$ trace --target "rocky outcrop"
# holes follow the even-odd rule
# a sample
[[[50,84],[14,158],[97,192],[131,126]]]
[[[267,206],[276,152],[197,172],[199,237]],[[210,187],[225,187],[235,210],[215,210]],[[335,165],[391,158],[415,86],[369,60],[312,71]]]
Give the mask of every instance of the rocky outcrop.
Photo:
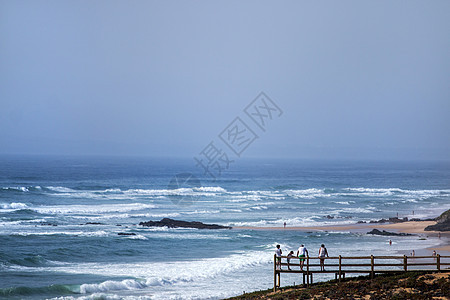
[[[388,219],[387,219],[373,220],[368,223],[398,223],[407,222],[408,220],[408,218],[407,217],[400,219],[397,217],[392,217]]]
[[[450,210],[447,210],[439,216],[436,220],[437,224],[428,226],[423,230],[428,231],[450,231]]]
[[[372,231],[366,233],[369,234],[375,235],[390,236],[410,236],[413,234],[403,233],[398,233],[390,232],[384,231],[386,230],[381,231],[377,229],[373,229]]]
[[[157,227],[180,228],[186,228],[209,229],[231,229],[231,227],[214,224],[205,224],[201,222],[192,221],[192,222],[178,220],[174,220],[169,218],[164,218],[160,221],[156,221],[140,222],[139,225],[147,227]]]

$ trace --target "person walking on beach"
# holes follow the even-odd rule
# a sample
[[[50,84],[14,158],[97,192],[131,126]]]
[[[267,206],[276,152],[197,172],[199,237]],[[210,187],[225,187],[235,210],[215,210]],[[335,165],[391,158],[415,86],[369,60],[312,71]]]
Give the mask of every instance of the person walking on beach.
[[[327,250],[324,244],[322,244],[319,250],[319,255],[320,263],[321,271],[325,271],[324,264],[325,257],[329,257]]]
[[[301,245],[298,249],[297,253],[297,257],[299,257],[300,265],[300,269],[302,272],[303,268],[304,262],[305,261],[304,256],[305,258],[307,254],[309,256],[308,250],[306,248],[302,243]]]
[[[291,270],[290,265],[290,261],[294,254],[293,250],[292,252],[291,250],[287,257],[288,270]]]
[[[280,269],[281,271],[281,261],[282,251],[280,247],[282,247],[279,244],[275,247],[277,248],[275,252],[276,257],[276,261],[277,269]]]

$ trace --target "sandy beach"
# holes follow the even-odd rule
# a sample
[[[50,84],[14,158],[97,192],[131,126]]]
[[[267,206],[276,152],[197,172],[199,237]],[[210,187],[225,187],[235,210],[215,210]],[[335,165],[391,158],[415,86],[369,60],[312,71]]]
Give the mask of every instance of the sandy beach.
[[[425,228],[430,225],[436,224],[436,221],[407,221],[409,222],[380,224],[381,223],[362,223],[345,225],[325,226],[299,227],[282,227],[284,226],[276,227],[259,227],[243,226],[233,227],[233,229],[258,230],[276,230],[299,231],[339,231],[362,232],[366,232],[375,228],[392,232],[399,232],[403,233],[416,234],[421,236],[437,238],[439,235],[439,231],[424,231]],[[425,250],[435,250],[439,252],[443,255],[450,255],[450,232],[441,232],[436,247],[432,247]]]

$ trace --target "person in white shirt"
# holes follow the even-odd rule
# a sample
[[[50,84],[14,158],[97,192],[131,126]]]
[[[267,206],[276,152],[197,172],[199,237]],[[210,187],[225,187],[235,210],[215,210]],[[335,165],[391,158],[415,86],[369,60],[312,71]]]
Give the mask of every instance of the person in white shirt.
[[[319,253],[320,263],[321,271],[325,271],[324,267],[324,263],[325,257],[329,257],[327,250],[324,244],[322,244],[320,250],[319,248]]]
[[[299,257],[300,265],[300,269],[303,270],[304,261],[305,259],[301,257],[304,257],[309,256],[308,251],[304,245],[302,244],[298,249],[297,253],[297,257]]]
[[[276,248],[277,248],[275,252],[276,258],[276,264],[280,270],[281,268],[281,261],[282,251],[279,244],[278,246],[277,244]]]

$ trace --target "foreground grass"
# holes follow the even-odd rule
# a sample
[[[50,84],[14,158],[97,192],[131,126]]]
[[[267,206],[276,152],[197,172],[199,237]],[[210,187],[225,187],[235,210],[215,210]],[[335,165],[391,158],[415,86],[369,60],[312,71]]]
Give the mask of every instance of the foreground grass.
[[[254,292],[231,298],[229,299],[326,299],[450,299],[450,273],[437,273],[415,272],[413,273],[405,273],[397,275],[378,275],[372,280],[366,276],[355,277],[346,279],[340,283],[335,280],[324,282],[316,283],[307,288],[302,286],[288,287],[284,287],[280,290],[274,293],[271,289],[264,291]]]

